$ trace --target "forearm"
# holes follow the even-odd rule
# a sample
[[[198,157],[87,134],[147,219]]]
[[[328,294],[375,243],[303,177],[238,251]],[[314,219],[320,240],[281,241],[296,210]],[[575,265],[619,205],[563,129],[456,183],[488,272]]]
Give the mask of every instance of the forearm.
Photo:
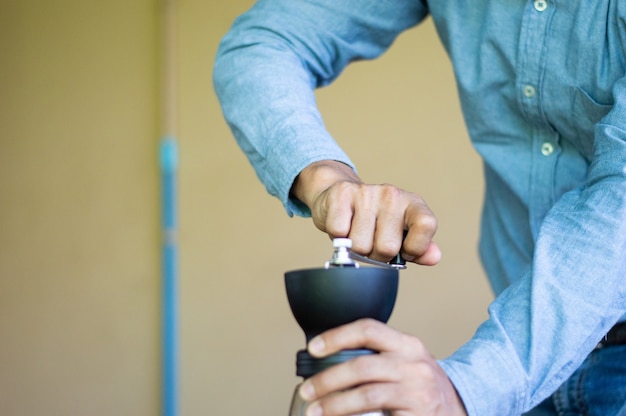
[[[325,129],[320,115],[315,105],[315,99],[308,74],[298,57],[286,47],[278,48],[269,41],[264,45],[240,41],[234,32],[225,39],[216,62],[214,74],[215,89],[220,100],[225,117],[238,143],[269,193],[279,198],[289,213],[307,215],[307,209],[289,198],[289,191],[297,175],[307,166],[317,161],[331,159],[350,163],[348,156],[344,153]],[[257,34],[259,38],[265,35]]]
[[[536,405],[559,386],[580,364],[612,325],[626,313],[626,212],[626,117],[626,83],[623,79],[615,88],[616,103],[611,113],[596,125],[594,155],[585,186],[566,193],[552,208],[544,220],[536,240],[532,262],[521,278],[501,294],[489,308],[490,319],[484,323],[470,341],[442,364],[462,395],[470,414],[519,414]]]
[[[260,0],[246,13],[239,18],[220,44],[214,70],[214,85],[225,116],[238,142],[270,194],[277,196],[290,214],[309,215],[307,207],[290,198],[290,191],[295,179],[303,169],[315,162],[332,159],[351,166],[349,158],[338,146],[325,128],[315,102],[314,88],[328,84],[334,80],[350,62],[373,58],[383,53],[399,33],[421,21],[428,13],[423,3],[410,0],[393,0],[382,2],[375,0],[348,0],[339,2],[332,0],[313,0],[294,2],[290,0]]]

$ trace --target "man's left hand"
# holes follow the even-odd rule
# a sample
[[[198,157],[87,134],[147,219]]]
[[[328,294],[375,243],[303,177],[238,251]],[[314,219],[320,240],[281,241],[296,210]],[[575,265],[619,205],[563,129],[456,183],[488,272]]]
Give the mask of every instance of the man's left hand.
[[[309,354],[318,357],[324,357],[346,349],[367,348],[380,353],[362,356],[332,367],[306,380],[300,388],[300,395],[310,403],[306,412],[306,416],[343,416],[366,413],[385,409],[395,416],[437,415],[442,416],[465,416],[466,412],[462,402],[454,387],[444,371],[418,338],[400,332],[380,322],[370,319],[364,319],[325,332],[311,340],[308,346]]]

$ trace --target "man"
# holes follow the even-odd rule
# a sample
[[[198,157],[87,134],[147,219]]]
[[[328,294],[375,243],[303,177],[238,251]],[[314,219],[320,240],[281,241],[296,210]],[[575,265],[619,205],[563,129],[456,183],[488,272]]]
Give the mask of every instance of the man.
[[[429,265],[439,262],[440,250],[431,240],[437,226],[433,215],[419,195],[393,187],[363,184],[354,172],[352,163],[327,133],[315,106],[312,89],[332,82],[350,61],[375,58],[387,49],[398,34],[431,16],[453,65],[464,115],[472,142],[483,159],[487,189],[481,227],[480,255],[497,297],[489,309],[490,315],[469,342],[445,360],[435,361],[418,339],[372,321],[361,321],[328,332],[309,342],[309,352],[322,356],[347,348],[372,348],[382,353],[333,367],[302,384],[301,395],[311,403],[306,415],[347,415],[382,408],[396,415],[517,415],[530,411],[534,415],[626,415],[626,343],[623,322],[626,312],[626,2],[606,0],[463,1],[459,0],[262,0],[237,20],[219,48],[213,79],[228,123],[270,193],[280,198],[289,214],[311,215],[316,226],[333,237],[350,237],[357,252],[385,261],[399,250],[407,261]],[[409,230],[403,243],[402,230]]]

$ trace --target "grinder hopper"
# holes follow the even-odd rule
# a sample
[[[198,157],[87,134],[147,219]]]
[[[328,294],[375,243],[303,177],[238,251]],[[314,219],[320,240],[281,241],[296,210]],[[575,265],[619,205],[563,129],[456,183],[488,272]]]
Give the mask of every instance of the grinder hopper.
[[[290,271],[285,273],[285,285],[290,308],[296,320],[304,332],[307,342],[317,335],[329,329],[363,318],[372,318],[386,323],[391,315],[397,295],[399,275],[398,271],[403,265],[391,265],[362,257],[350,250],[351,242],[347,239],[335,239],[333,243],[335,251],[332,258],[325,267]],[[359,355],[375,353],[369,350],[358,350],[342,351],[330,357],[320,359],[310,356],[306,350],[300,350],[297,355],[297,375],[307,378],[328,367]],[[376,267],[360,267],[359,262],[365,262]]]

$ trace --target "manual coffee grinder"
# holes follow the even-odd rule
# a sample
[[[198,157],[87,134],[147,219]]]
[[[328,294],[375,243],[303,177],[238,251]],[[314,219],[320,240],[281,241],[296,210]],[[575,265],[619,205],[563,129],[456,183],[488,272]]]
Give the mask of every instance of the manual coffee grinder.
[[[399,254],[391,263],[379,262],[357,254],[351,250],[351,239],[333,239],[334,251],[332,257],[323,268],[305,269],[285,272],[285,281],[287,296],[293,315],[305,334],[307,344],[313,337],[329,329],[363,318],[372,318],[386,323],[392,312],[397,294],[399,275],[398,269],[406,268]],[[346,350],[325,358],[314,358],[304,349],[297,352],[296,361],[296,374],[306,379],[331,366],[362,355],[375,354],[375,351],[364,349]],[[294,391],[289,416],[303,416],[307,405],[298,394],[299,384]],[[362,415],[372,416],[390,414],[383,411],[374,411]]]

